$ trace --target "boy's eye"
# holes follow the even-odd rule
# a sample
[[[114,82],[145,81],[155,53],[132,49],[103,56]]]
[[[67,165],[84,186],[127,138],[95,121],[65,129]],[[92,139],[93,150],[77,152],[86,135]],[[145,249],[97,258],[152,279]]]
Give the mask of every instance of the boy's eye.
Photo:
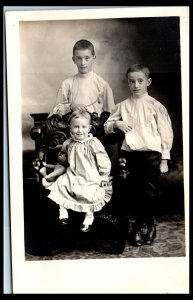
[[[144,81],[141,79],[138,81],[141,83]]]

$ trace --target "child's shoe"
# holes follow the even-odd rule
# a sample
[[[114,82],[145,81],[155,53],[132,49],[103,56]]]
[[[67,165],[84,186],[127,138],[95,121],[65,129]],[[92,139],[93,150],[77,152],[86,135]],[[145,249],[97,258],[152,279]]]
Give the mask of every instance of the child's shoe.
[[[67,218],[61,218],[63,219],[59,219],[59,224],[62,226],[68,225],[69,223],[69,219]]]
[[[79,229],[83,232],[89,232],[91,228],[91,225],[83,225],[81,229]]]

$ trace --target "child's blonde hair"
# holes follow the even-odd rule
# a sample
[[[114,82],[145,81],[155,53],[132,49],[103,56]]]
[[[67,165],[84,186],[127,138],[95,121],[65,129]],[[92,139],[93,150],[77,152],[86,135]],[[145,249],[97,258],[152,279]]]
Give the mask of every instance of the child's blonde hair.
[[[134,64],[132,65],[128,68],[128,69],[126,73],[127,78],[128,76],[128,74],[132,72],[136,72],[140,71],[144,73],[148,79],[150,76],[150,71],[148,67],[146,65],[142,64]]]
[[[90,124],[91,122],[91,116],[89,112],[87,111],[83,111],[77,110],[75,111],[71,114],[71,115],[69,119],[70,123],[71,123],[72,120],[78,118],[84,118],[88,120]]]

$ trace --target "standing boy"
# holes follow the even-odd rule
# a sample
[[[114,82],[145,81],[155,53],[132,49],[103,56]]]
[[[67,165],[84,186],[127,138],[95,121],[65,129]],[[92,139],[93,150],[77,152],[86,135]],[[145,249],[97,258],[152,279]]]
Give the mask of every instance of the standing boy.
[[[127,162],[130,174],[129,176],[131,185],[129,186],[134,190],[135,200],[137,203],[137,216],[133,236],[133,245],[140,246],[144,243],[150,245],[155,237],[155,227],[153,214],[155,205],[155,198],[158,193],[156,186],[159,174],[165,174],[168,170],[168,166],[167,162],[170,158],[170,152],[173,140],[173,133],[170,118],[166,109],[163,105],[147,93],[147,88],[151,85],[150,70],[144,65],[136,64],[129,67],[127,74],[128,83],[131,94],[126,100],[116,105],[114,110],[105,124],[105,132],[108,134],[113,133],[119,130],[124,133],[125,137],[121,149],[121,153]],[[146,234],[144,239],[142,239],[144,231]]]

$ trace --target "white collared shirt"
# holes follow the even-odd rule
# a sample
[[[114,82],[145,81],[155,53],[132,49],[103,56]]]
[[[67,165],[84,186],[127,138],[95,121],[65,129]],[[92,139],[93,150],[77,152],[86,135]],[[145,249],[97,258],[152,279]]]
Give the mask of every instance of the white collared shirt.
[[[113,94],[112,90],[109,85],[105,80],[92,71],[86,74],[81,74],[79,73],[71,77],[64,80],[58,92],[57,97],[57,104],[54,108],[52,113],[66,114],[66,113],[70,112],[70,104],[81,104],[85,106],[87,110],[91,113],[95,112],[99,115],[104,111],[112,112],[112,111],[115,106]]]
[[[117,104],[115,108],[109,118],[104,125],[105,130],[106,134],[115,132],[114,129],[114,122],[120,120],[124,121],[133,128],[125,134],[125,138],[122,145],[122,150],[131,151],[157,151],[161,153],[162,159],[170,159],[170,151],[172,146],[173,140],[173,132],[170,118],[166,109],[161,103],[146,93],[139,98],[135,99],[130,97],[123,101]]]

